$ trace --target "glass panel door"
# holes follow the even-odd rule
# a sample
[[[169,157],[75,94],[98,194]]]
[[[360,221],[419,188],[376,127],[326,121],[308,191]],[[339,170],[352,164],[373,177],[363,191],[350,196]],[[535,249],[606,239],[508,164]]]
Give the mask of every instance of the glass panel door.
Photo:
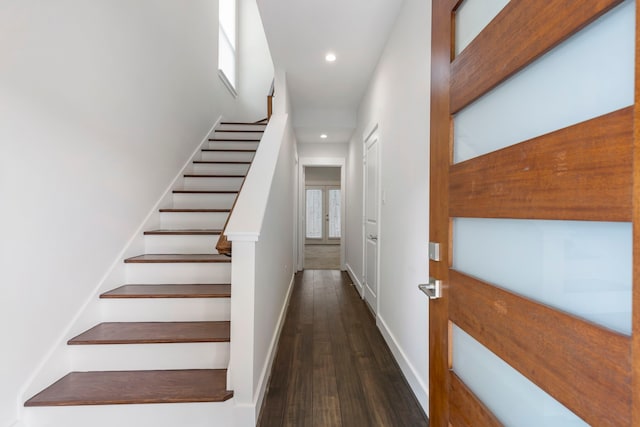
[[[305,191],[306,203],[305,202],[306,210],[305,216],[306,220],[305,235],[307,244],[329,244],[338,243],[341,237],[341,192],[340,187],[326,186],[307,186]]]
[[[328,239],[341,239],[341,220],[340,216],[341,210],[341,192],[340,188],[329,188],[328,191],[328,227]]]
[[[321,240],[323,239],[323,214],[324,208],[323,203],[324,199],[323,194],[324,192],[322,188],[308,188],[306,190],[306,239]]]

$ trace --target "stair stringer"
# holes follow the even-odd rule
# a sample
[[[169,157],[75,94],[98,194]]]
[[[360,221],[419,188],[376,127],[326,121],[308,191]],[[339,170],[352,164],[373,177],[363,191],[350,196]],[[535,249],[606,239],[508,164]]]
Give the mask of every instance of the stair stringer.
[[[33,420],[41,420],[42,417],[31,416],[33,411],[44,411],[45,408],[28,408],[23,406],[24,402],[34,394],[51,384],[70,371],[72,367],[72,351],[67,344],[68,340],[101,321],[100,294],[125,282],[126,278],[126,265],[123,261],[128,258],[144,253],[145,245],[144,231],[157,228],[160,224],[160,214],[159,209],[172,206],[173,200],[173,190],[182,186],[184,179],[183,175],[190,170],[193,161],[199,159],[202,149],[208,147],[209,139],[223,120],[223,116],[219,116],[204,137],[196,146],[187,160],[155,204],[107,269],[105,273],[87,297],[82,305],[70,322],[38,364],[19,392],[16,404],[18,409],[18,418],[16,426],[27,427],[58,426],[57,424],[43,423],[35,424]],[[61,408],[46,408],[49,411]],[[147,405],[153,407],[162,405]],[[136,407],[145,405],[131,405]]]

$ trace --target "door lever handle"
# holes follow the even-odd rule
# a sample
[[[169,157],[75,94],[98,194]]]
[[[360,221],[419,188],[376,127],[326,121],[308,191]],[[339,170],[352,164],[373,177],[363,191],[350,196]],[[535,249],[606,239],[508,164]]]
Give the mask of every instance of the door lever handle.
[[[421,284],[417,287],[430,298],[428,299],[437,299],[442,297],[442,281],[432,278],[434,277],[429,277],[429,284]]]

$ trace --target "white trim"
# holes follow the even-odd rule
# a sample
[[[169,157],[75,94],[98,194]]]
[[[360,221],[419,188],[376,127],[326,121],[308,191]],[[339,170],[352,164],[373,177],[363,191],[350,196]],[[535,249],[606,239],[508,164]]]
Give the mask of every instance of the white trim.
[[[257,421],[259,414],[271,375],[273,362],[277,352],[277,348],[289,305],[290,299],[295,281],[295,275],[293,273],[289,286],[285,300],[278,319],[278,324],[271,341],[269,348],[268,355],[258,381],[258,384],[254,398]]]
[[[309,166],[328,167],[340,167],[341,171],[340,185],[341,193],[341,235],[340,262],[340,269],[345,270],[346,216],[346,202],[347,198],[346,183],[346,159],[342,157],[300,157],[298,164],[298,208],[297,219],[298,236],[297,271],[303,270],[304,248],[304,240],[305,236],[304,227],[304,212],[305,208],[304,203],[305,199],[304,195],[305,185],[305,167]]]
[[[233,232],[231,233],[225,233],[225,237],[226,235],[229,241],[251,241],[256,242],[259,240],[260,232]]]
[[[429,411],[428,387],[421,379],[412,363],[408,359],[406,355],[400,346],[381,315],[378,314],[376,323],[400,368],[424,412],[428,417]]]
[[[238,94],[235,88],[232,83],[231,83],[222,69],[218,69],[218,75],[219,77],[222,81],[224,85],[229,91],[234,98],[238,98]]]
[[[379,124],[375,122],[371,122],[365,129],[365,132],[363,132],[362,139],[363,139],[363,143],[366,144],[366,141],[370,138],[373,133],[377,131],[379,132]]]
[[[351,266],[347,263],[346,262],[345,267],[347,272],[356,287],[356,289],[358,292],[361,298],[363,297],[364,293],[363,286],[357,276],[354,272]]]

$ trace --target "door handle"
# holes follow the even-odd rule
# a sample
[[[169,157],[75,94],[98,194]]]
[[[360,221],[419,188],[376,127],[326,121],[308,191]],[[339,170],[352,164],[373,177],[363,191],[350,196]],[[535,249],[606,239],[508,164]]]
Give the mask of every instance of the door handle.
[[[442,297],[442,281],[432,278],[434,277],[429,277],[429,284],[421,284],[417,287],[430,298],[428,299],[437,299]]]

